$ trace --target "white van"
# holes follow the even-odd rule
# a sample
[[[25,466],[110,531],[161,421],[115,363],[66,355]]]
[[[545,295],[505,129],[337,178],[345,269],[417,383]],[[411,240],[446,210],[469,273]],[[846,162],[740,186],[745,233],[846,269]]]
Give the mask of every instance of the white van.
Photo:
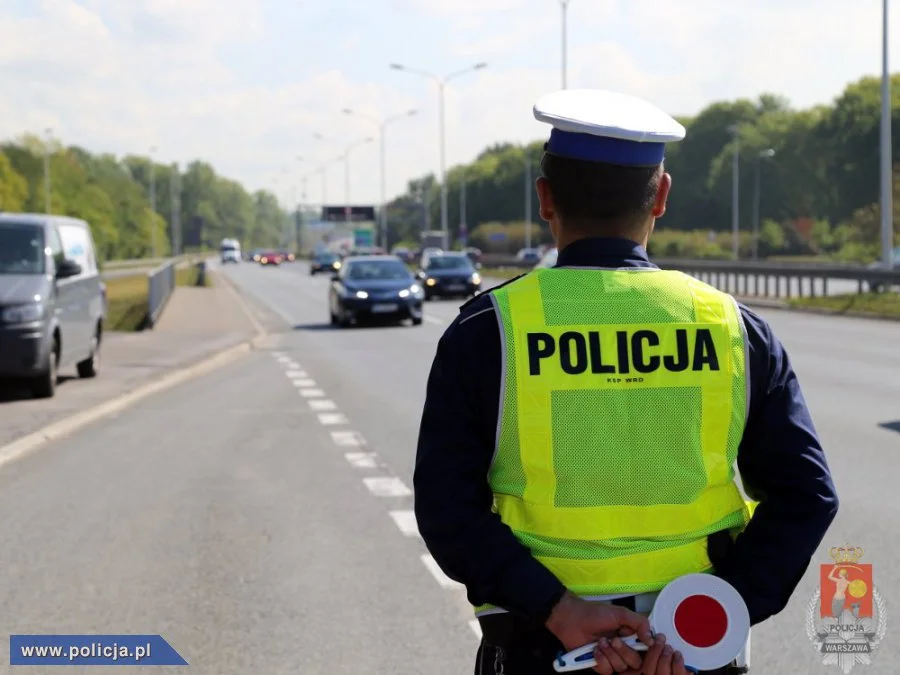
[[[239,241],[235,239],[223,239],[220,246],[220,258],[222,263],[240,263],[242,259],[241,254],[241,249]]]
[[[0,377],[28,378],[37,397],[44,398],[54,396],[59,368],[75,366],[79,377],[93,377],[97,374],[106,308],[105,287],[101,280],[89,224],[82,220],[57,215],[0,213],[0,355]]]

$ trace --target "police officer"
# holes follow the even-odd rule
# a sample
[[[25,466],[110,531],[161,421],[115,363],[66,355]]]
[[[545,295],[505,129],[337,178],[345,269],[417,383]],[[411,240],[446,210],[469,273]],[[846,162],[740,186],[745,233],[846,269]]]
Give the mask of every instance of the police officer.
[[[559,251],[557,266],[527,273],[468,302],[440,340],[430,374],[420,432],[414,481],[417,524],[430,552],[447,575],[465,585],[483,631],[475,673],[552,674],[555,655],[604,637],[595,653],[597,673],[685,674],[684,661],[659,639],[643,654],[622,645],[615,635],[636,632],[649,644],[644,616],[663,585],[687,573],[712,572],[730,582],[746,601],[753,626],[783,610],[836,514],[838,501],[827,463],[787,353],[766,322],[730,296],[679,272],[659,270],[645,252],[656,220],[664,215],[672,180],[663,167],[665,143],[683,140],[685,128],[658,108],[632,97],[604,91],[569,90],[545,96],[534,107],[535,118],[553,126],[536,183],[542,218],[548,222]],[[738,489],[733,468],[736,462],[748,501]],[[746,672],[737,664],[717,672]]]

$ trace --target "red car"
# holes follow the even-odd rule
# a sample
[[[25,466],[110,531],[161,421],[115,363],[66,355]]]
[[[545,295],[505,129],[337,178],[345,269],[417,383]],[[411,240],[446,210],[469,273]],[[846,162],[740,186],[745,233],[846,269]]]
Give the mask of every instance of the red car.
[[[282,253],[275,251],[265,251],[260,254],[259,261],[261,265],[266,266],[272,265],[277,266],[284,262],[284,256]]]

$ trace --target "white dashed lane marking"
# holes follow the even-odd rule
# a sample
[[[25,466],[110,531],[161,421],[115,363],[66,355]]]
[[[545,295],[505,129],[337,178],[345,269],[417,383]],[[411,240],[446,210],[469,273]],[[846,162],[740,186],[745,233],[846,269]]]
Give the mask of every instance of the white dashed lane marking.
[[[294,386],[300,388],[305,388],[316,387],[315,381],[311,379],[294,379],[293,382]]]
[[[398,478],[392,477],[372,477],[363,479],[367,487],[375,496],[384,497],[403,497],[412,495],[412,491],[401,482]]]
[[[337,445],[344,447],[356,447],[364,445],[365,441],[359,433],[354,431],[333,431],[331,433],[332,441]]]
[[[324,425],[335,425],[346,424],[348,421],[344,415],[339,413],[320,413],[318,416],[319,422]]]
[[[307,378],[308,374],[304,371],[300,370],[288,370],[286,374],[288,378]]]
[[[439,584],[444,588],[461,588],[462,585],[446,576],[432,557],[428,554],[423,554],[421,557],[422,562]]]
[[[320,389],[301,389],[300,392],[301,396],[308,398],[319,398],[324,397],[324,392]]]
[[[352,466],[356,468],[376,468],[377,464],[376,461],[377,453],[345,453],[345,457]]]
[[[414,511],[391,511],[389,514],[397,526],[404,535],[408,537],[420,537],[415,516]]]
[[[442,320],[435,317],[426,314],[423,318],[425,322],[435,325],[443,325],[445,322]]]
[[[333,401],[326,399],[310,399],[308,403],[311,409],[315,411],[332,411],[337,409],[337,405]]]

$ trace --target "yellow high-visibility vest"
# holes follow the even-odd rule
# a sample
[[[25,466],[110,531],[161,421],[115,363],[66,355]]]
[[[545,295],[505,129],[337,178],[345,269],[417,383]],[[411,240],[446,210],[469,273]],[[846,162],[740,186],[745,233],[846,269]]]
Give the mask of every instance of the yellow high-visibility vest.
[[[743,322],[734,298],[679,272],[640,268],[617,270],[557,268],[536,270],[490,294],[502,329],[503,379],[496,451],[489,475],[496,511],[523,544],[574,593],[585,597],[658,591],[677,576],[712,570],[707,551],[707,535],[722,530],[741,531],[749,521],[754,504],[745,501],[735,481],[733,468],[746,421],[748,401],[747,342]],[[498,609],[485,604],[475,609],[478,614]]]

